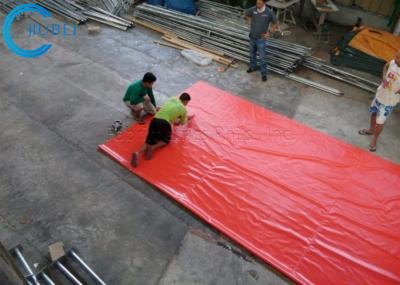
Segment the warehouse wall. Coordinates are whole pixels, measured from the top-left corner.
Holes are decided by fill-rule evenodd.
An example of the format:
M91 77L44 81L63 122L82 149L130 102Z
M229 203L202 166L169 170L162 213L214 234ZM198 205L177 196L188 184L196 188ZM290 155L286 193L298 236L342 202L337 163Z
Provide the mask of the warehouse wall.
M362 18L365 25L376 28L389 31L390 29L387 25L389 21L389 16L385 16L369 11L367 11L359 7L353 5L349 6L338 4L338 2L344 3L353 2L358 2L363 0L336 0L335 2L338 6L339 12L328 15L327 20L340 25L348 26L352 26L356 23L358 18ZM303 14L303 18L311 17L311 10L313 7L309 0L306 0L305 7ZM372 0L378 2L383 2L388 0Z
M365 25L384 30L391 30L387 26L389 19L388 19L393 12L395 0L334 0L335 3L338 4L340 11L328 16L328 20L341 25L350 26L354 25L358 18L362 18ZM255 4L255 0L223 0L220 2L236 6L248 7ZM305 8L302 16L306 18L311 16L310 10L312 7L310 0L305 0Z
M383 30L390 31L390 27L387 26L389 21L389 17L385 17L372 12L362 10L362 9L343 6L338 5L339 8L339 12L329 15L327 19L333 22L338 24L347 26L351 26L355 24L358 18L363 18L363 25L365 25Z
M354 5L359 7L366 11L372 12L383 16L390 16L393 11L395 2L395 0L335 0L335 3L339 4L343 6L350 6Z

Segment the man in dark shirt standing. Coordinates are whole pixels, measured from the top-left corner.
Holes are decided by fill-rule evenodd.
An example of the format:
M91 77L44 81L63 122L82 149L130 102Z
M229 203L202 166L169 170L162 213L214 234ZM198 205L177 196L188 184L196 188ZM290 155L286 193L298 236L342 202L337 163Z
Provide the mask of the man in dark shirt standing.
M262 79L263 81L267 81L267 73L266 50L266 42L270 35L270 30L274 33L277 29L277 19L275 15L266 5L266 0L257 0L256 6L249 9L245 11L245 18L250 21L251 26L250 27L250 68L246 71L250 73L256 70L257 64L257 50L260 58L260 64ZM269 27L272 22L271 29Z

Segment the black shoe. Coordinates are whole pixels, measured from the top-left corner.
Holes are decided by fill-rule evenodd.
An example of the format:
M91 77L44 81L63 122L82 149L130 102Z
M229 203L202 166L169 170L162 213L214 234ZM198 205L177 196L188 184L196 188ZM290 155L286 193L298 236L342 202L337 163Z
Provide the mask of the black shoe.
M265 75L262 76L262 81L265 82L267 81L267 76Z
M255 69L251 68L250 67L247 71L247 73L251 73L255 71Z

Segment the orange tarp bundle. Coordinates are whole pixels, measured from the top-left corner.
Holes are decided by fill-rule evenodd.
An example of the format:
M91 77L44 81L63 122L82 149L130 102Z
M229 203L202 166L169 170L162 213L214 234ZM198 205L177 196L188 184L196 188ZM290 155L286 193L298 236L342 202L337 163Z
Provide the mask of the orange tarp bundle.
M387 32L375 29L368 28L364 28L355 36L349 44L351 47L361 51L371 56L382 59L388 61L392 60L395 56L396 52L400 49L400 37Z

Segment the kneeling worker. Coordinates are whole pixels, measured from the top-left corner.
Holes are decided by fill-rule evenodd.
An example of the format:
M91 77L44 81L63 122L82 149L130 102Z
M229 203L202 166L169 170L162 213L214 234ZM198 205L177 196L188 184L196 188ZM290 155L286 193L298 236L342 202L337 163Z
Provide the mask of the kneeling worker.
M156 102L153 93L152 87L155 81L157 80L154 74L150 73L146 73L141 81L139 80L129 86L123 99L126 105L131 109L135 119L139 124L144 124L144 117L142 114L142 110L148 114L153 115L156 113Z
M131 163L133 167L137 167L140 154L144 152L147 160L151 159L154 150L169 144L171 138L172 128L171 124L179 124L184 125L193 117L187 115L186 105L188 104L191 99L190 94L184 93L178 98L174 97L167 100L167 101L155 116L150 123L145 143L138 151L133 153Z

